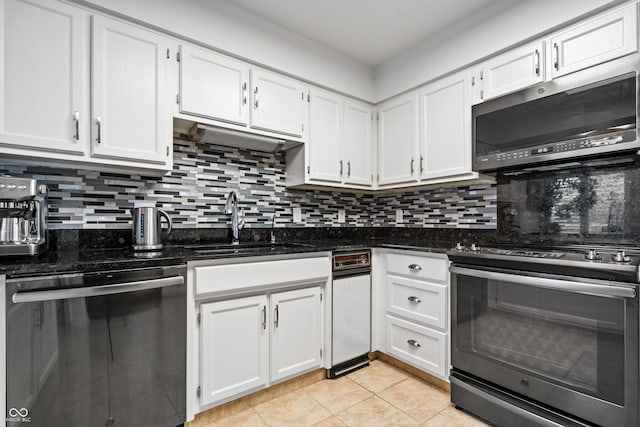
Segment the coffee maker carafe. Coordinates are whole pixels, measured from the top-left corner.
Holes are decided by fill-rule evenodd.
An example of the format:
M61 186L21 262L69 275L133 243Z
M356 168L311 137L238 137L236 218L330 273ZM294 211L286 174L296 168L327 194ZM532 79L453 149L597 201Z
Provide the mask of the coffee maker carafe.
M47 189L44 184L38 184L37 179L17 178L7 176L0 176L0 256L11 255L35 255L44 249L46 241L46 212L47 208L46 197Z

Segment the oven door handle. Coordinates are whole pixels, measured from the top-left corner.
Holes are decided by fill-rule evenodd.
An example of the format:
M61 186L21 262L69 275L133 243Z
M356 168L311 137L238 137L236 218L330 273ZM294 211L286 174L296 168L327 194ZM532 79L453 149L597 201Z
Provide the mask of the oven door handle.
M163 278L122 283L116 284L77 288L61 289L41 291L17 292L12 295L12 300L14 304L49 301L76 298L93 297L160 288L164 287L180 285L184 284L184 276L176 276Z
M523 276L511 274L451 266L450 273L492 280L498 280L518 284L532 286L542 288L597 296L619 298L634 298L636 295L636 288L623 283L615 282L604 284L578 282L540 277L528 276Z

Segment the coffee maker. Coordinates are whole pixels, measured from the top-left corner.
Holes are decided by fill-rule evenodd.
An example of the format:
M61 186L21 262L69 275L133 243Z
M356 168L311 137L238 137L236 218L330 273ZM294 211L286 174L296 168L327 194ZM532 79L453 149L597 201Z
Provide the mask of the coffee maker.
M36 179L18 178L7 176L0 176L0 256L15 255L35 255L44 249L46 241L46 218L47 204L46 199L47 189L44 184L39 184Z

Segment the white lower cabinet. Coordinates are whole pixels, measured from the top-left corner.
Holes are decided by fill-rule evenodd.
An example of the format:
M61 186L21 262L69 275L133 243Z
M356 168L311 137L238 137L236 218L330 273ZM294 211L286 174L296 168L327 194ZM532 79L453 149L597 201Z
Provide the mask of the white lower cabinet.
M322 347L321 326L322 313L321 308L320 287L309 288L273 294L270 297L271 312L273 316L271 324L271 381L274 382L289 378L299 373L321 367L321 351Z
M268 380L268 365L269 333L267 329L267 295L260 296L242 298L226 301L208 303L200 305L201 329L201 402L204 406L267 384Z
M438 376L442 378L446 377L448 368L447 357L447 334L407 321L387 315L386 326L387 324L387 339L388 343L387 348L388 353L402 360L415 366Z
M322 327L323 311L320 285L306 288L200 304L200 408L206 408L243 394L321 367L323 342Z
M449 327L450 317L448 259L444 254L426 253L403 251L391 251L386 254L384 284L378 288L383 295L385 311L380 314L384 319L379 328L383 328L385 344L383 351L407 363L446 381L449 368Z

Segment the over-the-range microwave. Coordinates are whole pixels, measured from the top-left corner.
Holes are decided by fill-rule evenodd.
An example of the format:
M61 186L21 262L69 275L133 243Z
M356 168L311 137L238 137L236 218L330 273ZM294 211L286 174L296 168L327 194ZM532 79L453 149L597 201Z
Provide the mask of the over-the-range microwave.
M640 147L637 128L639 109L638 87L640 55L635 54L551 80L515 93L481 103L473 107L474 170L487 172L503 169L515 169L547 163L570 162L583 158L612 154L616 152L637 152Z

